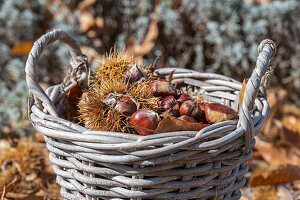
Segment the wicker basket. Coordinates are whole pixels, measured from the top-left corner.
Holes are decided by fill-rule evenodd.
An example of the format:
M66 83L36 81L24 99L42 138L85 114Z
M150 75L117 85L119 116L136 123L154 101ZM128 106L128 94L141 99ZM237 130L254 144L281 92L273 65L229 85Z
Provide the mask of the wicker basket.
M82 54L78 45L71 37L61 30L55 30L46 34L35 42L26 63L26 80L29 87L29 118L37 131L44 135L47 147L50 152L49 158L54 165L54 170L57 176L57 182L61 187L61 195L66 199L225 199L239 199L241 195L240 189L246 182L244 175L248 170L247 160L252 156L252 148L255 143L254 137L259 131L269 112L269 106L260 89L263 76L272 66L275 50L275 44L270 40L264 40L259 47L259 54L254 71L246 86L243 103L239 113L239 119L214 124L207 127L198 132L188 131L165 133L146 136L100 131L92 131L66 120L61 117L66 108L66 94L70 88L74 86L74 81L66 81L61 84L50 87L44 92L38 82L37 62L45 46L59 39L69 46L72 58L71 64L79 82L87 84L89 74L87 59ZM238 98L241 83L225 76L211 73L202 73L191 70L177 68L173 77L173 81L190 87L203 93L209 101L217 102L228 105L237 110ZM166 68L155 71L161 76L167 76L173 69Z

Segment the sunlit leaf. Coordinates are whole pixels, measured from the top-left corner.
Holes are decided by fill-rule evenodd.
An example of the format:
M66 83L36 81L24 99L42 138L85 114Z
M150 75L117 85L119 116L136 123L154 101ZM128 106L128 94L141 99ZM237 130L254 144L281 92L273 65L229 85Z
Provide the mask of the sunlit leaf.
M170 116L165 118L158 124L156 131L161 132L165 132L184 131L198 131L205 127L209 125L209 124L196 123L188 122L179 119L175 117Z
M29 54L30 51L33 45L33 42L31 41L21 41L21 42L16 44L11 48L11 52L14 54L19 54L24 55L25 53L25 55Z

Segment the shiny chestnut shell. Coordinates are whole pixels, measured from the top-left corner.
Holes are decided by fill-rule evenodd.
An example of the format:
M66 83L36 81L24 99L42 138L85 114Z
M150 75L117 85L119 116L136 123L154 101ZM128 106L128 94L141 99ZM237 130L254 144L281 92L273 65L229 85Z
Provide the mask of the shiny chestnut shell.
M178 101L173 97L175 96L169 96L165 97L161 102L161 106L165 109L163 110L167 110L174 107L174 106L178 105Z
M135 103L131 98L127 97L121 97L117 102L114 108L120 113L126 116L130 116L135 112L137 111L137 107Z
M181 106L180 107L180 115L184 115L191 116L197 120L197 121L201 121L202 112L201 109L197 103L195 103L191 100L186 100L188 101L183 102Z
M206 103L200 103L198 104L200 108L202 113L201 120L200 121L206 124L208 123L206 119L205 112L205 106L208 104Z
M211 124L220 122L228 120L236 119L237 117L237 112L236 112L231 108L227 106L221 104L215 103L210 103L205 106L205 114L207 122L211 123Z
M191 100L192 100L191 96L186 93L183 93L179 96L178 101L180 104L181 104L186 101Z
M141 72L135 64L134 66L133 66L125 72L125 76L127 81L129 81L129 83L133 83L136 82L142 78L142 74Z
M173 96L176 97L177 95L177 93L175 89L167 80L163 79L164 80L155 80L153 81L149 84L149 88L153 95L159 97Z
M139 127L154 130L156 129L160 120L160 118L158 114L152 110L148 109L141 109L137 111L131 116L131 125L134 126L135 126L135 128L139 133L141 135L149 135L154 133L152 132L147 130L136 128Z

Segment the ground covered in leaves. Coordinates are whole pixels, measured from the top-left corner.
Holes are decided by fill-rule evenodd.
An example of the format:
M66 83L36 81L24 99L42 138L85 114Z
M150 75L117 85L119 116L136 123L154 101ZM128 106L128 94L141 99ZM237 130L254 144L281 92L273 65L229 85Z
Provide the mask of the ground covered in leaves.
M276 67L272 85L276 87L268 90L268 98L271 108L271 113L256 141L253 159L249 161L250 171L247 175L247 184L242 190L244 200L285 200L300 199L300 81L300 59L299 36L300 2L296 0L284 1L260 0L204 1L187 1L183 0L169 1L132 1L126 0L110 1L106 0L102 1L88 0L83 1L41 0L22 0L16 1L0 0L0 70L0 189L0 199L62 199L59 195L59 187L55 182L55 176L50 163L44 141L40 134L34 132L27 117L27 90L24 73L24 65L34 41L50 29L59 28L71 34L79 43L83 52L87 55L92 66L98 66L97 62L115 45L120 50L125 49L128 53L133 55L136 62L148 65L158 56L162 67L175 67L221 73L241 81L251 74L257 55L257 47L260 41L266 38L273 39L278 46L277 56L274 64ZM40 61L40 80L43 88L60 83L67 71L69 55L68 48L59 42L46 49ZM29 135L30 139L22 138Z

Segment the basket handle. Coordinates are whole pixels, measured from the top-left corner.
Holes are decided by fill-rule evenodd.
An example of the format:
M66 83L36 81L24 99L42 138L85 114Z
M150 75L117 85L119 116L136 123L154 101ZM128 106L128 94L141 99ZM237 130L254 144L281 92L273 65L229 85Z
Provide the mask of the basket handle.
M273 62L275 57L276 51L276 47L274 42L270 39L266 39L261 42L258 48L258 52L259 54L257 58L256 65L255 69L254 69L250 78L247 83L244 94L242 106L239 112L239 118L238 127L242 127L245 132L245 148L244 153L247 153L250 149L250 144L253 139L255 134L254 127L253 123L251 119L251 114L250 112L253 108L254 102L258 95L259 90L261 86L263 87L267 86L270 82L273 69Z
M44 107L48 111L50 115L57 116L57 112L53 103L41 87L38 81L38 70L37 66L39 58L41 55L43 50L47 45L52 43L59 39L69 46L70 50L71 57L71 63L73 70L77 70L83 64L87 64L87 58L82 53L79 46L75 40L68 34L61 30L54 30L47 33L39 38L34 44L30 52L25 66L26 78L26 82L29 88L29 102L34 99L36 103L37 102L39 107Z

